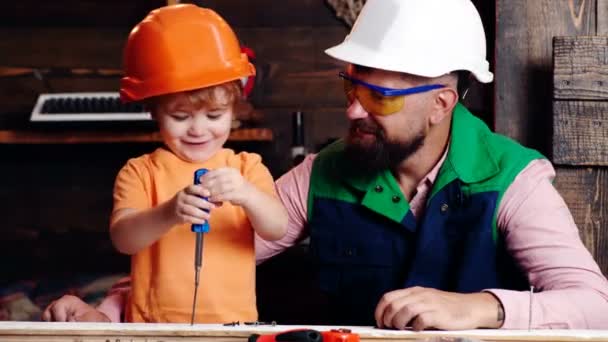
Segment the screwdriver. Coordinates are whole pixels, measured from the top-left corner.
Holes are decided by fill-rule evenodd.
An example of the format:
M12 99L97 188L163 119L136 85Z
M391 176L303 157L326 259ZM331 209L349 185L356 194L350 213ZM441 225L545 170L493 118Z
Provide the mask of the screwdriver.
M195 249L195 258L194 262L195 272L195 284L193 302L192 308L191 325L193 325L195 316L196 309L197 295L200 277L200 271L202 264L202 254L204 238L204 233L209 232L210 228L208 221L207 221L202 224L192 224L191 229L196 234ZM194 176L194 184L196 185L200 184L200 178L209 171L204 168L202 168L195 171ZM206 196L203 199L207 200Z

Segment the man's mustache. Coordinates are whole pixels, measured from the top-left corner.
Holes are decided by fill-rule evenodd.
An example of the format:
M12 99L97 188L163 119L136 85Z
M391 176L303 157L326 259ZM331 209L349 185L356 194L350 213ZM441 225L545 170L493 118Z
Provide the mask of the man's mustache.
M360 132L378 135L381 131L379 126L375 123L372 121L367 121L363 119L359 119L352 121L350 128L351 133L354 133L358 131Z

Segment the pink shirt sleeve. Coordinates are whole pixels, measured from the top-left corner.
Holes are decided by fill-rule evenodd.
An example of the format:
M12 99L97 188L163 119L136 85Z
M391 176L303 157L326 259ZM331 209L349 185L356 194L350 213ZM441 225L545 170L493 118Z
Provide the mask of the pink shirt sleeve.
M534 160L517 177L505 193L499 207L498 216L498 226L505 238L507 249L528 276L530 282L538 292L532 295L531 328L582 328L604 329L608 328L608 283L593 258L580 239L578 229L566 204L552 183L556 173L548 160ZM509 329L527 329L529 324L530 293L496 289L490 289L492 293L501 301L505 311L505 321L502 328Z
M289 216L287 233L282 239L275 241L266 241L260 238L256 235L255 241L256 263L258 264L294 245L302 239L306 233L305 228L307 220L307 204L309 187L313 161L316 155L310 154L300 164L283 175L276 182L277 193L284 206L285 206Z
M104 314L114 323L120 323L122 319L121 319L128 296L131 290L131 281L129 276L121 279L115 284L112 287L109 291L107 296L103 300L97 307L97 310Z

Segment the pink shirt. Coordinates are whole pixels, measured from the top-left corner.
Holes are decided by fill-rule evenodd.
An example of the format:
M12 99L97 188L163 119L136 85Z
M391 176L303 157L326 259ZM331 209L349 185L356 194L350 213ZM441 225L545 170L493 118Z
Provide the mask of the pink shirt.
M507 248L524 272L528 274L530 283L542 292L533 294L531 328L608 329L608 282L579 237L579 232L565 203L552 184L556 172L548 160L535 160L522 170L504 194L498 210L498 225L500 232L504 235ZM315 155L309 155L302 163L278 179L276 183L278 193L289 214L289 223L287 235L282 240L269 242L256 237L256 260L260 263L294 245L306 237L307 203L310 176ZM505 311L504 329L527 329L529 324L529 292L495 289L486 289L499 299ZM417 186L415 195L410 202L412 213L419 218L423 214L424 205L440 168L445 158L446 154ZM128 287L117 287L98 308L113 321L118 322L124 298L128 293Z

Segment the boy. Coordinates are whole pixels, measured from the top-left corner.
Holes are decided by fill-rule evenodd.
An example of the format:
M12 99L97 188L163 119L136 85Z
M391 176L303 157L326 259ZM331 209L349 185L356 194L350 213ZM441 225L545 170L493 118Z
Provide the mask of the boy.
M125 320L129 322L190 322L194 289L194 235L190 225L209 222L212 231L206 235L203 251L203 265L195 321L209 323L256 320L254 232L267 241L279 239L286 233L287 215L276 195L272 177L258 155L244 152L238 154L222 147L229 137L234 106L242 97L241 79L254 75L254 69L240 49L236 36L224 20L213 11L192 5L166 6L153 11L131 31L125 50L125 75L121 82L121 98L126 101L144 101L157 122L165 146L149 154L129 160L117 176L114 189L114 205L110 225L112 242L120 252L132 255L131 268L132 292L128 299ZM211 170L200 178L200 185L192 185L194 171L200 168Z

